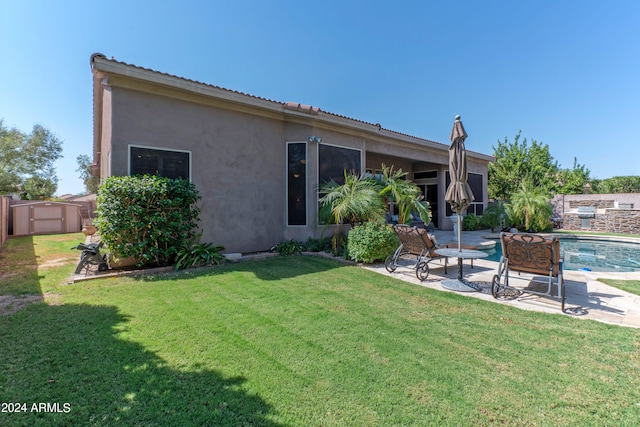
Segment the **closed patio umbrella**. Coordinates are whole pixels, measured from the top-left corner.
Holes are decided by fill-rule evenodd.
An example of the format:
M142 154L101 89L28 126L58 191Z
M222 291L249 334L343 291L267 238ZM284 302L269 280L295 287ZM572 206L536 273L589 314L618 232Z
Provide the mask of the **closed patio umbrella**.
M443 280L440 285L446 288L458 291L477 291L481 289L479 285L463 280L463 259L474 259L486 257L486 253L475 250L462 249L462 223L461 216L474 200L474 195L467 181L468 177L466 152L464 142L467 136L459 116L456 116L454 125L450 136L451 144L449 150L449 171L451 181L444 198L451 205L452 209L457 215L457 227L458 249L439 249L435 253L449 257L458 257L458 280Z
M461 215L470 205L474 200L474 195L468 183L468 177L466 151L464 142L467 136L459 115L456 115L454 125L450 136L451 144L449 150L449 170L451 182L446 192L445 199L451 205L452 209L457 215L458 249L461 250Z

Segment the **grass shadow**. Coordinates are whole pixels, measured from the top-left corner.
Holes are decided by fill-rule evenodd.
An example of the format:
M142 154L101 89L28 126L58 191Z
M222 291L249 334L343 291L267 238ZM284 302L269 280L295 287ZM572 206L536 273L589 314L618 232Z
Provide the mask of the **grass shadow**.
M23 237L15 237L8 239L6 243L0 249L0 295L34 295L43 294L40 285L40 280L44 277L38 273L38 257L36 254L33 235Z
M145 281L168 280L181 280L186 277L190 278L205 275L210 276L223 275L232 272L243 272L252 274L262 280L269 281L297 277L342 267L348 264L329 258L312 255L300 255L288 257L272 257L240 262L233 262L218 266L182 270L177 272L131 276L136 280Z
M37 304L8 317L0 318L0 338L5 344L0 349L0 402L27 402L30 409L32 403L43 402L58 406L54 412L0 413L0 425L218 425L225 426L250 425L277 426L267 418L274 410L261 397L243 390L244 377L225 377L214 370L193 368L175 369L153 352L136 343L125 340L128 319L112 306L92 306L84 304L53 306Z

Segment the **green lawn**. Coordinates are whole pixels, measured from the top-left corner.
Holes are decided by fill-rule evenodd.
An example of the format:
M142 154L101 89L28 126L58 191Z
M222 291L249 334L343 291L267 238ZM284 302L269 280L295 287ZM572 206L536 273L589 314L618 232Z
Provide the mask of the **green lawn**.
M41 294L48 290L53 290L62 282L72 274L81 252L69 248L85 241L85 236L81 233L68 234L20 237L8 239L0 249L0 295L12 295Z
M624 291L638 295L640 295L640 280L622 280L606 279L600 278L597 280L611 286L615 287Z
M456 294L427 289L323 258L296 256L236 264L145 279L111 278L74 284L46 279L49 274L63 275L71 265L40 269L27 285L45 292L48 303L37 303L0 318L0 402L58 403L62 412L67 402L70 413L0 413L0 425L264 425L268 426L331 425L457 425L599 425L634 426L640 424L640 335L636 330L558 315L525 311Z

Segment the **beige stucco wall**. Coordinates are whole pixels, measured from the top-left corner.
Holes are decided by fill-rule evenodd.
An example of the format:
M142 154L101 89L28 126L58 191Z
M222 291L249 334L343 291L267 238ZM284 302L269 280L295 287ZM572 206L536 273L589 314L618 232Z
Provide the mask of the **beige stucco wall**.
M105 103L109 106L103 114L103 175L128 175L129 146L133 145L164 149L183 150L192 152L191 178L201 194L201 225L204 230L203 241L225 245L228 252L241 252L266 250L279 241L291 239L300 240L323 235L323 227L316 226L317 174L318 143L307 143L307 187L308 225L293 227L286 226L286 142L306 141L310 135L320 136L323 143L362 150L363 167L377 168L383 163L413 173L413 164L438 169L440 180L438 191L440 200L444 195L444 173L448 159L446 151L401 145L396 148L379 140L362 135L345 133L327 126L322 127L252 114L120 87L108 87ZM449 229L453 226L445 217L445 203L439 203L440 228ZM470 161L468 170L486 175L486 163Z
M105 177L110 176L111 172L110 168L111 164L111 156L112 122L112 107L111 86L99 83L102 89L100 96L101 108L102 113L100 118L101 124L100 146L101 150L99 154L100 160L100 176Z
M202 241L223 244L230 252L268 249L282 239L284 222L286 148L283 123L270 119L120 88L113 88L113 127L111 169L112 175L128 175L128 145L191 151L191 178L201 195L201 225L204 230ZM291 135L291 140L307 140L299 128L299 136Z
M393 171L401 170L407 173L408 178L411 178L413 171L413 166L414 162L411 159L401 158L394 156L385 155L369 151L366 154L366 168L375 170L377 169L381 169L382 164L388 167L393 167Z

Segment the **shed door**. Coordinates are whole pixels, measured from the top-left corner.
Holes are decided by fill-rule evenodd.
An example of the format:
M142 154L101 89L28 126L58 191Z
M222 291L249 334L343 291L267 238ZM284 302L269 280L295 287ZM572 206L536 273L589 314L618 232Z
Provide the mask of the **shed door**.
M61 233L63 232L63 210L61 206L32 206L31 209L32 214L31 219L33 226L32 231L34 234Z

